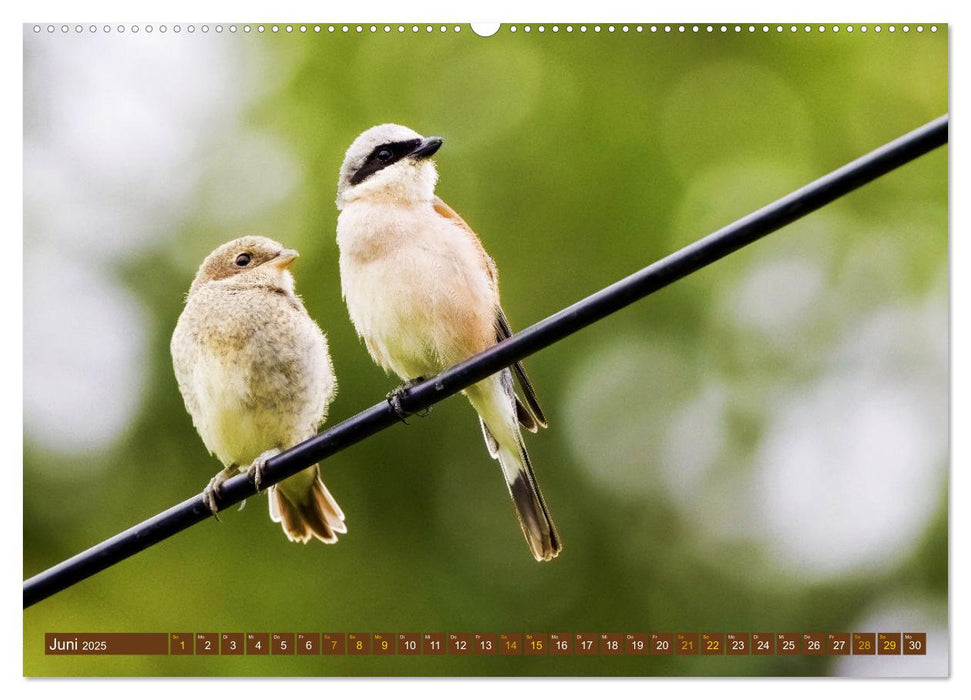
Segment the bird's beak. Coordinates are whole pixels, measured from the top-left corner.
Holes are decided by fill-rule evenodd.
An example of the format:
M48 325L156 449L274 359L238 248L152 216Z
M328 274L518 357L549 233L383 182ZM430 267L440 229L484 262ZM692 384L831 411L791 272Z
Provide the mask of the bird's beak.
M289 267L295 259L299 257L299 253L295 250L291 249L282 249L276 257L269 261L271 265L280 269L285 269Z
M418 160L430 157L436 153L443 143L443 139L436 136L423 138L419 144L409 155L409 157Z

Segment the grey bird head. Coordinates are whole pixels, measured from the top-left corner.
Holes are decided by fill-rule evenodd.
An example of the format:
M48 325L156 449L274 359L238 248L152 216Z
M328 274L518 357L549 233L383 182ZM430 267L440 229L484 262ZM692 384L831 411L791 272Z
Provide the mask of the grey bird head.
M431 158L443 143L441 137L424 137L408 127L390 123L372 127L357 137L348 149L340 171L337 194L337 207L342 210L349 202L363 198L383 198L400 201L431 199L438 176Z
M262 236L244 236L219 246L203 261L190 288L190 295L198 288L209 283L225 281L235 285L267 285L292 290L292 278L287 268L300 255L294 250L285 248L282 244Z

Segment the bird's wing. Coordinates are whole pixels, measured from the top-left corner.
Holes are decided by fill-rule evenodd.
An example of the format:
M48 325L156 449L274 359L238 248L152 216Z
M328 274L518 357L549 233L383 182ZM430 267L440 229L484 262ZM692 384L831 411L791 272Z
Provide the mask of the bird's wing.
M433 207L435 212L455 225L464 233L473 244L480 256L481 262L492 282L494 288L498 293L498 273L494 262L484 249L478 237L467 223L446 203L438 197L433 198Z
M529 430L535 433L537 426L545 428L549 425L539 403L534 388L526 373L522 362L518 361L513 365L513 369L523 393L528 409L528 415L524 415L521 403L517 400L517 411L520 423ZM511 337L512 332L507 319L501 307L497 307L496 327L497 333L497 341L501 341Z
M538 427L547 427L547 420L538 402L535 391L526 373L522 362L518 361L512 366L525 398L526 407L516 398L518 419L521 425L534 433ZM483 247L478 237L467 223L449 205L436 196L433 200L433 206L436 213L452 222L469 237L479 252L483 263L498 293L498 276L495 264ZM502 308L497 303L495 323L497 343L512 336L512 331Z

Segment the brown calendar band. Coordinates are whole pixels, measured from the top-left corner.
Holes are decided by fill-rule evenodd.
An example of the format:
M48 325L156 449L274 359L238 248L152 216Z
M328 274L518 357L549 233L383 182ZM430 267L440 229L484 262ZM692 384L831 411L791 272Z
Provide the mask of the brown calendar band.
M169 655L169 633L45 633L45 654L52 655Z
M189 656L193 655L302 656L338 655L467 656L762 656L901 656L926 655L927 637L926 632L864 632L842 633L804 632L676 632L552 632L449 632L300 632L249 633L181 632L155 633L58 633L45 633L45 655L156 655Z

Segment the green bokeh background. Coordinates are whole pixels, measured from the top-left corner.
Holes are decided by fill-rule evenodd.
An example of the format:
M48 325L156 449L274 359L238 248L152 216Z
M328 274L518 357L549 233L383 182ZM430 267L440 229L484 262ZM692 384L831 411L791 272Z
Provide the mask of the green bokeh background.
M784 397L812 386L827 370L828 348L887 303L947 312L947 148L942 148L763 241L532 357L527 365L550 419L550 429L526 440L565 548L556 562L539 566L529 556L498 470L488 457L473 413L463 398L448 399L425 418L391 429L334 457L323 466L326 481L347 515L348 534L335 546L289 544L267 516L265 497L183 533L24 612L24 675L810 675L834 673L833 659L800 657L509 658L403 657L45 657L43 632L94 631L248 632L593 631L848 631L879 600L897 595L929 603L935 624L947 629L946 449L938 442L912 468L931 471L935 506L894 564L807 576L754 530L737 533L731 521L745 518L749 501L739 501ZM947 111L947 33L775 32L637 32L508 30L483 39L468 30L442 32L301 32L196 37L223 44L259 78L264 93L241 117L242 127L274 135L298 164L299 184L286 196L235 227L213 224L208 203L221 196L220 169L233 167L233 143L212 151L212 176L199 184L199 195L159 244L123 259L112 272L137 298L150 322L143 394L126 431L105 450L72 454L53 452L24 431L24 576L30 576L198 492L218 468L191 426L172 374L168 343L195 268L210 249L241 234L263 233L301 250L295 280L310 312L328 334L340 385L330 424L372 405L397 383L372 364L341 303L335 236L334 186L345 148L366 127L391 120L443 138L438 193L475 228L499 267L504 308L519 329ZM823 277L802 322L746 320L735 299L762 264L778 260L810 260ZM707 420L689 421L675 452L657 447L671 442L671 416L716 386L719 446L697 478L671 481L673 455L686 455L715 430ZM941 341L946 323L900 327L901 344ZM53 39L25 32L25 97L44 87L30 81L34 43ZM785 274L760 297L787 299ZM946 386L927 380L946 407ZM38 117L27 110L24 131L37 128ZM51 462L63 464L67 477L52 477ZM25 253L36 240L27 217Z

